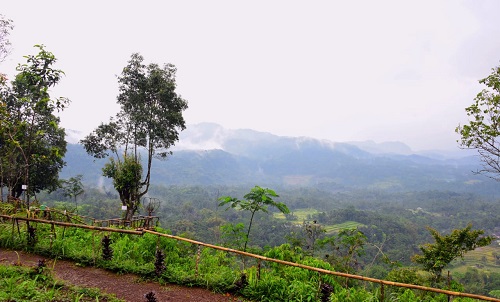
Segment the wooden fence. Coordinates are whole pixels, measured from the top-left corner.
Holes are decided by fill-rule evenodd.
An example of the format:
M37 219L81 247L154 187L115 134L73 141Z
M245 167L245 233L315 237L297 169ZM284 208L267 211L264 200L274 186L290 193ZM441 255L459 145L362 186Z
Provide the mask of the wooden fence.
M479 295L452 291L417 285L401 283L367 277L322 269L301 264L267 257L242 251L206 243L172 235L166 234L143 228L139 228L134 230L128 229L121 229L114 227L105 227L56 221L25 217L19 217L4 215L0 215L0 218L4 219L11 220L13 225L19 223L18 221L34 222L69 227L73 227L99 231L126 233L127 234L142 235L146 233L189 243L196 245L224 251L264 261L278 263L284 265L296 267L313 271L323 274L331 275L375 283L381 285L381 301L384 297L384 286L392 286L444 294L448 296L449 300L453 297L460 297L476 299L486 301L491 301L500 302L500 299Z
M53 209L37 209L27 210L27 218L40 219L49 221L64 222L72 223L82 225L81 224L102 227L112 227L110 226L125 227L147 229L152 229L159 223L159 216L145 216L141 215L132 217L131 221L119 218L111 219L99 220L91 217L79 215L70 212Z

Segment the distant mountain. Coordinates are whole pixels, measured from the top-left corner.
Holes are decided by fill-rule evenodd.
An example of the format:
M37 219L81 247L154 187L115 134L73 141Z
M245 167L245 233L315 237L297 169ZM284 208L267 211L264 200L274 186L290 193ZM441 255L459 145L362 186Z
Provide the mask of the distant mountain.
M414 154L410 147L405 144L401 142L390 142L376 143L373 141L366 141L362 142L348 142L348 144L356 146L368 152L375 154L402 154L407 155Z
M340 143L303 137L285 137L247 129L233 130L226 129L216 124L204 123L190 126L180 134L180 140L173 149L174 154L165 161L157 161L153 162L152 183L170 185L224 185L301 186L312 186L330 190L370 189L400 191L445 190L500 195L497 183L483 176L474 175L471 171L480 167L477 158L468 155L461 158L435 153L431 156L413 153L409 147L400 142L378 143L372 142L358 142ZM95 160L86 154L81 145L69 144L66 157L67 165L64 169L61 177L66 178L83 173L85 182L97 185L103 181L100 170L106 160Z

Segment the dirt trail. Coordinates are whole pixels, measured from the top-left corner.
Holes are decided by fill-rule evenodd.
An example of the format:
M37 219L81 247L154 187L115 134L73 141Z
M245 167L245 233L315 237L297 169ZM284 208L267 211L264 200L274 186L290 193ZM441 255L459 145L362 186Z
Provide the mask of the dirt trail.
M56 279L61 280L68 284L84 287L98 288L107 293L115 294L118 298L133 302L146 301L144 295L151 291L155 292L155 296L158 301L193 302L208 302L243 301L237 297L217 294L205 289L185 287L174 285L170 285L162 286L157 283L140 281L137 276L128 274L124 275L118 275L105 270L92 267L80 267L71 262L60 260L55 261L55 267L53 260L36 255L22 252L2 249L0 247L0 264L17 264L19 260L23 266L35 266L40 259L45 259L47 262L47 267L53 268L53 273Z

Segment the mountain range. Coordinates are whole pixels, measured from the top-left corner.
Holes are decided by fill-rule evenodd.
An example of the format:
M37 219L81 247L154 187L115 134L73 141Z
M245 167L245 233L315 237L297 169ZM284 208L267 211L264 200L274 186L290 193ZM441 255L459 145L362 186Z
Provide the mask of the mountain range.
M258 185L270 187L281 186L285 187L310 186L336 191L362 189L405 191L438 190L500 195L497 182L472 172L481 167L478 158L469 152L456 148L458 152L428 151L416 153L403 143L399 142L376 143L372 141L360 142L334 142L304 137L287 137L246 129L231 130L212 123L190 125L181 133L179 142L172 148L173 154L166 161L154 160L152 171L152 183L160 185ZM69 132L70 137L65 160L67 164L61 174L62 179L80 174L84 175L84 182L90 185L110 184L101 175L101 170L106 160L96 160L86 154L82 146L74 143L76 132Z

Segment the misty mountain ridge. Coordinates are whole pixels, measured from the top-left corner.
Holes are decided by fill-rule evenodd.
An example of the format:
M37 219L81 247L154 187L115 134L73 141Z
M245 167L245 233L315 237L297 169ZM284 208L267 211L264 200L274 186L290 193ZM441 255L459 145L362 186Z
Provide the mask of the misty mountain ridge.
M310 186L328 190L339 191L357 189L368 189L401 191L444 190L499 195L496 183L489 178L471 173L480 167L477 157L466 155L459 157L449 156L445 153L414 154L406 144L398 142L377 143L369 141L341 143L304 137L285 137L247 129L229 130L211 122L188 126L180 135L180 140L172 150L173 154L166 161L154 160L152 172L152 183L160 185L259 185L271 187L282 186ZM61 174L62 179L83 173L85 182L94 185L110 184L109 180L103 179L101 169L105 165L106 159L96 160L86 154L82 146L77 144L69 144L65 159L67 163Z
M260 145L272 143L288 141L291 148L294 143L297 148L304 144L315 142L325 146L342 149L347 145L357 147L361 150L373 154L400 154L404 155L417 154L424 155L430 157L449 158L464 157L472 153L459 149L453 150L430 150L415 152L406 144L398 141L377 143L371 140L361 141L335 142L323 139L323 140L307 137L294 137L280 136L265 132L261 132L249 129L226 129L217 123L203 123L188 125L186 129L180 133L180 139L171 150L205 150L220 149L228 152L242 155L241 152L245 153L237 143L248 143L253 142Z
M443 159L448 158L466 157L472 154L469 150L430 150L415 152L406 144L398 141L377 143L371 140L361 141L335 142L306 137L294 137L280 136L265 132L261 132L249 129L227 129L220 125L215 123L203 122L205 123L193 124L187 125L186 129L180 132L179 140L171 149L172 151L189 150L213 150L218 149L238 155L252 156L252 153L242 147L247 148L250 143L261 146L268 144L274 145L279 142L284 143L289 148L299 148L303 145L314 143L334 149L343 150L341 149L356 147L363 151L373 154L397 154L404 155L419 154L427 157ZM66 129L66 140L71 144L77 144L86 134L76 130Z

